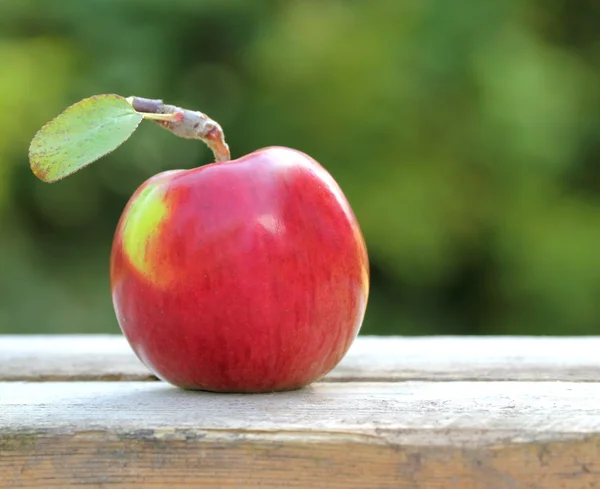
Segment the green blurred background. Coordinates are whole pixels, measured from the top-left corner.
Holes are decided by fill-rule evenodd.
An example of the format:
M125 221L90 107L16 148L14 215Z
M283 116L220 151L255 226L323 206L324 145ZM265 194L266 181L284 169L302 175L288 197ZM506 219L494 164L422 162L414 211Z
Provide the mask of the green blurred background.
M266 145L286 145L305 151L321 162L340 183L356 213L368 242L372 271L372 292L362 334L600 334L600 2L596 0L390 0L386 1L96 0L0 0L0 333L68 333L119 332L109 295L108 262L113 230L129 195L149 176L164 169L187 168L210 162L211 154L200 142L180 140L150 123L144 123L129 141L108 157L61 182L49 185L37 180L28 169L28 143L39 128L73 102L100 92L155 98L205 112L223 125L234 158Z

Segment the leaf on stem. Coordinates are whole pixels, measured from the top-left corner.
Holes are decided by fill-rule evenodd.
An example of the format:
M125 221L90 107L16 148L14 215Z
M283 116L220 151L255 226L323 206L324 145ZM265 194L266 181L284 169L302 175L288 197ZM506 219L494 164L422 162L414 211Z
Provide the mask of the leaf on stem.
M73 104L58 116L41 128L31 142L29 151L30 166L34 174L44 182L55 182L77 171L114 150L130 137L143 119L143 114L136 112L124 97L113 94L104 94L90 97Z

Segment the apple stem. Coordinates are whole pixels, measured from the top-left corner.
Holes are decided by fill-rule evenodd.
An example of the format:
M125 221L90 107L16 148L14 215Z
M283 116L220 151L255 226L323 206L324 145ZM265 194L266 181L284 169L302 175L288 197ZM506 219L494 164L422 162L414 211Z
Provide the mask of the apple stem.
M162 127L168 130L177 136L187 139L200 139L211 149L217 162L231 160L230 151L225 139L223 131L219 124L201 112L188 110L171 105L164 104L162 100L150 99L132 96L126 99L135 111L143 115L145 119L152 120Z

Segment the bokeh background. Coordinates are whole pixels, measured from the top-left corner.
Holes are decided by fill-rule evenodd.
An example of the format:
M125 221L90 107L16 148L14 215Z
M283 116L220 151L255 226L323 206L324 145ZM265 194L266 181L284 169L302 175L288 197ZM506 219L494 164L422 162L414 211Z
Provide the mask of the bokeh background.
M99 93L145 96L204 111L223 125L234 158L263 146L284 145L299 148L319 160L341 184L361 224L370 253L373 286L362 334L600 334L600 2L596 0L389 0L372 1L290 0L275 1L207 0L0 0L0 333L66 333L119 332L109 295L108 260L114 228L129 195L149 176L164 169L187 168L210 162L211 154L201 143L179 139L147 122L116 152L58 184L44 184L30 173L27 156L29 141L41 126L77 100Z

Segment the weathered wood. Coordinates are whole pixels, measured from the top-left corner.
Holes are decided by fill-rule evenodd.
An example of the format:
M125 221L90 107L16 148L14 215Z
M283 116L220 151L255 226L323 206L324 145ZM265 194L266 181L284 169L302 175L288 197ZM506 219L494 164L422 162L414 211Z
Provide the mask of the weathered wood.
M0 335L0 381L83 381L87 380L96 381L143 381L156 379L138 359L122 335Z
M318 383L306 389L280 394L228 395L181 391L162 382L26 383L0 383L0 488L82 487L127 488L144 486L176 489L185 487L406 488L458 488L465 489L526 488L575 489L600 487L600 383L535 382L488 382Z
M359 337L338 367L326 377L323 381L392 381L417 380L525 380L600 381L600 337ZM0 380L73 380L156 380L135 356L122 336L0 336Z

